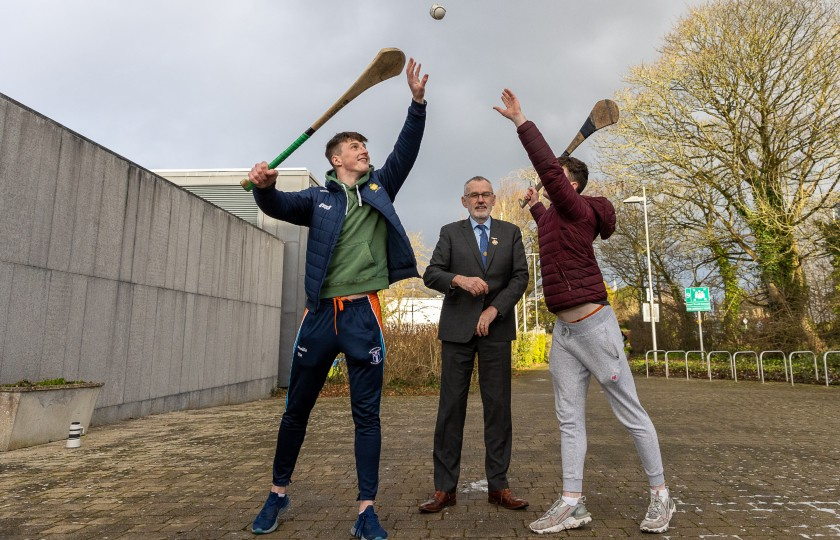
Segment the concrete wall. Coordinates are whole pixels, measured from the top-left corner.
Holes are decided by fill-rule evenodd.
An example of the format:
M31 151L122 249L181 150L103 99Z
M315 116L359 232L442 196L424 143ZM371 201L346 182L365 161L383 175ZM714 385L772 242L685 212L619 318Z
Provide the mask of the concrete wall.
M60 377L106 383L97 402L93 424L164 411L245 401L267 395L276 382L282 290L283 243L278 239L0 94L0 383Z
M230 169L156 170L155 173L233 213L248 220L284 241L283 274L278 372L278 386L288 387L293 350L298 328L305 309L305 299L304 282L306 245L308 237L308 228L277 220L267 216L258 209L251 193L243 190L239 183L247 174L249 169ZM299 191L311 186L320 185L306 168L285 168L278 171L277 188L282 191Z

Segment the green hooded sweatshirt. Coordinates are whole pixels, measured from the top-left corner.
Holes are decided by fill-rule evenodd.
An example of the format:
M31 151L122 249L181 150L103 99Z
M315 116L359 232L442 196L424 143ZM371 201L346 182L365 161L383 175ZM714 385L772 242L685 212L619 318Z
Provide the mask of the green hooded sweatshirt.
M359 188L368 181L373 170L372 165L367 174L358 180L354 187L350 188L337 179L334 170L327 171L327 182L335 182L345 191L347 198L344 221L330 261L325 280L319 298L329 298L385 289L389 287L387 260L387 229L385 217L369 205L362 203Z

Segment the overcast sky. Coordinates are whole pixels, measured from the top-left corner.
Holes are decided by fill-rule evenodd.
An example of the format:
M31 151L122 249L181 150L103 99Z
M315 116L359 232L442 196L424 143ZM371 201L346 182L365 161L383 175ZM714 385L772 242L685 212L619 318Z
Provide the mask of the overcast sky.
M475 174L497 180L529 164L511 123L492 110L505 86L517 92L526 115L537 123L558 154L565 148L597 100L614 96L630 66L655 60L664 36L697 0L447 0L445 19L435 22L428 13L432 2L415 0L188 0L0 0L0 91L147 169L238 168L273 159L307 128L345 91L382 47L396 47L418 60L430 77L427 87L427 127L418 160L396 203L406 230L423 232L425 243L433 247L442 224L467 216L459 201L464 181ZM280 166L308 168L320 182L328 166L322 148L337 131L352 130L366 134L373 165L380 166L393 146L411 98L404 74L373 87L341 111ZM592 157L586 143L574 154L584 160Z

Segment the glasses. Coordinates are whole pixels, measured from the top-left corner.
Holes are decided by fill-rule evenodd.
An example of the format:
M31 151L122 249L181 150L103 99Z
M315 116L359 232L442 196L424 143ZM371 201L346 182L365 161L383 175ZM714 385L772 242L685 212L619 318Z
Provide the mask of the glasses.
M490 199L494 197L494 193L490 192L476 193L475 192L464 195L468 198L472 200L478 200L479 198L480 197L486 199Z

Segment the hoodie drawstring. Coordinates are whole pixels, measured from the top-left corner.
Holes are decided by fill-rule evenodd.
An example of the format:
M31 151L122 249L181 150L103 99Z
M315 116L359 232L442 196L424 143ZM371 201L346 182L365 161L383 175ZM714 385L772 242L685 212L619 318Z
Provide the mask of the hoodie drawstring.
M345 192L346 198L345 217L349 212L349 194L346 186L342 183L340 183ZM357 194L358 203L358 207L362 207L362 196L358 184L353 187L355 187Z
M337 313L344 310L344 301L347 297L333 297L334 317L334 325L335 335L338 335L337 326Z

